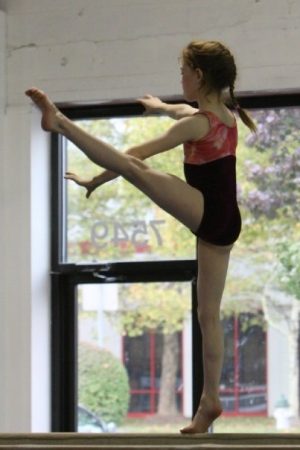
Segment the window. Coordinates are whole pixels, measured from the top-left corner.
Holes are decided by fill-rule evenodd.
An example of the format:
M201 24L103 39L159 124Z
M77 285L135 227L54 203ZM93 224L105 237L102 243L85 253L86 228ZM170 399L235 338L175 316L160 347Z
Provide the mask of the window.
M80 382L77 364L83 354L78 343L82 341L109 351L113 361L117 360L129 382L127 418L127 430L135 431L135 421L157 411L163 354L162 349L163 333L159 326L152 329L140 329L136 335L131 335L127 326L116 334L116 317L121 315L120 302L125 294L132 300L140 289L145 299L157 291L157 305L164 305L164 298L174 295L174 286L182 290L188 312L185 325L177 330L179 349L176 369L173 399L183 426L197 406L202 384L201 339L197 323L195 281L196 277L195 240L187 231L152 204L121 178L101 188L86 202L83 190L62 180L65 170L82 171L81 175L94 175L98 169L84 162L79 152L65 140L53 135L53 145L57 151L52 152L53 205L52 264L53 431L72 431L77 429L77 404L110 429L114 425L105 412L101 415L83 405L77 388ZM274 410L281 395L287 396L292 408L297 408L299 397L297 381L288 380L288 361L298 373L299 363L297 350L287 355L287 339L298 340L299 329L293 318L297 313L299 293L295 281L300 253L299 248L299 154L300 140L298 128L300 109L299 94L242 98L242 102L252 113L259 126L257 136L251 136L245 127L239 123L240 143L238 165L238 187L243 220L243 233L233 252L222 307L225 336L225 358L220 391L226 413L214 426L215 432L233 430L230 416L261 416L257 422L235 421L235 432L275 431ZM142 119L138 105L106 105L95 108L68 109L64 112L86 129L102 135L119 148L127 148L130 144L149 137L170 124L166 117ZM181 175L182 150L176 149L168 159L158 158L151 162L155 167ZM151 432L160 432L156 424L154 428L147 428ZM107 317L117 314L110 325ZM288 386L295 393L290 398ZM114 343L113 347L109 342L110 333ZM188 347L190 363L186 362ZM134 363L133 356L138 358L139 364ZM295 334L286 337L287 330ZM172 422L169 431L175 431Z
M86 202L83 191L63 181L64 172L68 169L76 170L80 164L78 153L63 139L53 136L53 145L57 150L52 162L54 183L53 190L53 245L52 250L53 276L53 431L71 431L77 429L78 417L76 406L85 407L77 389L80 383L80 366L77 374L77 364L82 354L80 342L91 344L91 334L86 334L89 326L94 327L94 335L99 334L94 325L86 325L99 319L101 306L110 299L109 289L119 292L118 296L139 286L153 294L156 285L158 306L162 300L163 288L170 299L177 295L172 286L176 285L185 305L185 315L191 308L193 302L195 309L195 293L194 284L196 269L194 256L195 242L187 232L175 222L169 223L170 219L142 197L135 199L139 191L129 190L130 186L120 180L113 181L107 188L105 202L108 216L104 218L101 197L94 198L94 206ZM100 119L100 127L104 128L114 143L119 142L122 136L121 130L127 130L126 139L132 141L138 137L132 130L141 129L144 119L136 116L140 113L137 105L121 105L109 108L103 107L87 111L70 111L72 118L80 120L80 126L95 128L93 117ZM199 334L197 323L191 320L187 326L186 338L190 351L190 370L197 371L198 385L194 390L198 398L201 390L201 364L191 364L199 356L195 348L193 353L190 343L191 335ZM110 351L126 369L121 348L135 337L123 336L118 332ZM162 356L160 326L154 331L145 330L143 336L156 334L156 364ZM167 126L167 118L151 118L152 127L161 129ZM93 306L89 293L94 289L98 294ZM191 392L187 392L189 402L187 406L190 415L192 410ZM174 394L179 408L182 393ZM158 399L157 394L151 391L151 402ZM180 159L178 159L174 171L180 170ZM131 403L133 409L136 398L132 396ZM98 418L105 422L110 420L103 416ZM109 347L107 333L105 347ZM90 414L96 412L86 408ZM162 160L155 164L165 164ZM122 201L118 202L117 194Z

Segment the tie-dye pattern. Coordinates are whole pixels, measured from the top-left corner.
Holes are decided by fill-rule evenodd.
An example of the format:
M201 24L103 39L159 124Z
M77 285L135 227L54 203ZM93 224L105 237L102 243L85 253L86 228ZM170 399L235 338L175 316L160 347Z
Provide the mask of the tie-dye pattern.
M238 136L236 122L235 125L230 127L224 124L214 113L207 111L203 111L195 114L204 114L208 119L210 123L210 130L203 138L197 141L189 141L184 144L184 163L200 165L231 155L235 156Z
M237 239L241 230L241 217L236 196L236 167L237 125L230 127L221 122L219 118L213 113L204 111L197 113L205 114L210 122L210 129L206 135L200 140L196 142L187 142L184 146L185 155L184 168L185 177L188 184L201 191L204 199L204 211L202 219L198 229L194 234L199 238L212 244L221 246L233 244Z

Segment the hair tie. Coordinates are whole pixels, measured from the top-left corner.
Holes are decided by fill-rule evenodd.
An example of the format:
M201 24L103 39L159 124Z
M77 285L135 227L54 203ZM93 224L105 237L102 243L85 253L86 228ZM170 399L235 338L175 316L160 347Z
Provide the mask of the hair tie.
M241 108L238 102L235 97L234 92L234 86L230 86L229 89L230 95L232 102L234 108L238 110L241 109Z

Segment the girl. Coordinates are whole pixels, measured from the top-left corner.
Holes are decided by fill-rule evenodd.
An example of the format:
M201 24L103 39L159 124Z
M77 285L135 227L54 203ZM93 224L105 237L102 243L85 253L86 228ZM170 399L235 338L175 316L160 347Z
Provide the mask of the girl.
M185 104L169 105L149 95L140 100L148 112L157 112L165 113L178 120L165 134L143 144L131 148L125 153L121 153L110 145L88 134L62 114L42 91L35 88L29 89L26 93L42 112L42 126L44 130L62 134L82 150L88 158L106 170L92 180L85 181L73 174L67 173L66 177L85 187L88 197L95 188L120 175L133 184L162 208L190 229L197 236L197 250L198 272L197 284L198 304L198 316L203 338L204 386L198 409L190 425L182 429L181 433L204 433L221 413L222 408L219 396L219 386L223 357L223 335L220 320L220 304L224 288L231 249L241 230L241 220L236 197L236 170L237 124L234 116L224 103L222 96L228 90L233 105L237 110L242 120L251 130L255 132L255 126L248 114L239 107L234 95L234 86L236 78L236 65L232 54L222 43L214 41L193 41L183 49L181 57L182 86L185 99L189 102L197 102L199 110ZM161 173L151 168L142 161L147 158L174 148L183 143L184 151L184 170L187 183L171 174Z

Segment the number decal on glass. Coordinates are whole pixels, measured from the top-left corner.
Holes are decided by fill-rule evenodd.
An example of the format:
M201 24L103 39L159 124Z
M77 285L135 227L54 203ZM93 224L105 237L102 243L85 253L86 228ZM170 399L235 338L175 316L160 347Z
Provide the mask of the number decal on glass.
M117 222L114 222L113 225L113 234L112 243L116 246L121 243L125 241L129 241L129 236L127 231L126 230L125 226Z
M98 248L104 248L107 246L107 242L105 242L105 240L109 233L108 230L108 225L106 222L102 221L98 221L93 225L91 233L91 240L93 245Z
M161 246L162 244L162 239L157 227L157 225L161 225L164 224L165 221L163 220L153 220L151 221L150 222L150 226L152 229L156 237L158 246Z
M98 221L94 224L91 230L91 239L93 246L99 249L106 247L110 244L117 246L123 242L130 242L133 246L146 245L149 243L150 237L150 233L153 233L157 246L162 246L163 242L159 228L159 226L164 224L165 220L151 220L148 222L144 220L137 220L132 222L122 223L118 222Z
M134 230L131 236L131 241L133 245L146 245L148 242L148 237L145 239L138 239L139 235L146 236L148 235L147 226L146 222L142 220L138 220L140 221L133 222Z

